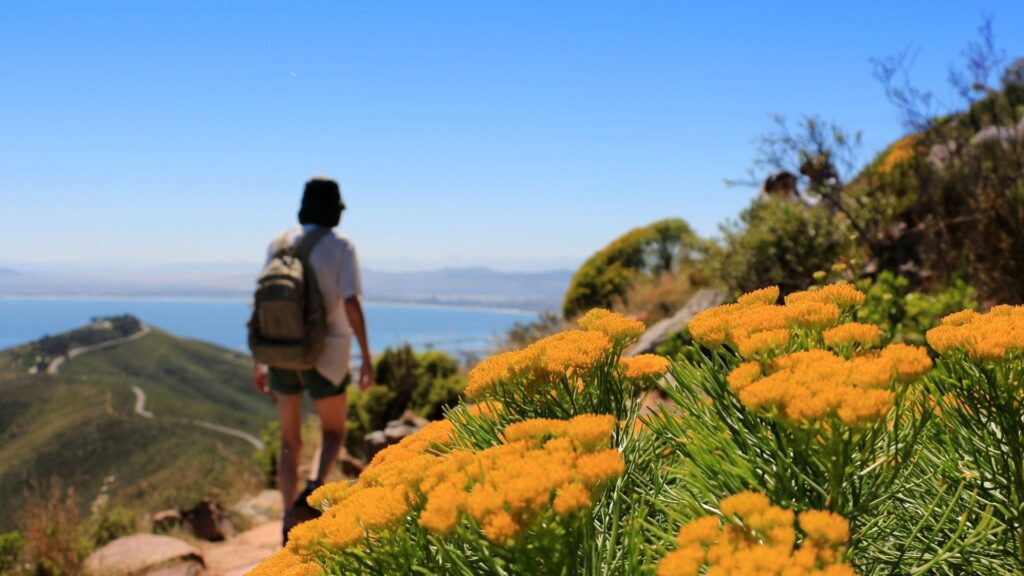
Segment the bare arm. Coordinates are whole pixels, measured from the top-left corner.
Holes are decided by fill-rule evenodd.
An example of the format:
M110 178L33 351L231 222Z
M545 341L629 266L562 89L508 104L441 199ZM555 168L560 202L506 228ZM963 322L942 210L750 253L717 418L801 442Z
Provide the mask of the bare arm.
M267 378L267 366L254 361L252 380L254 388L263 395L269 395L270 391Z
M362 365L360 371L359 386L363 391L373 385L374 379L372 357L367 336L365 319L359 296L353 296L345 299L344 304L347 317L359 344L362 358Z

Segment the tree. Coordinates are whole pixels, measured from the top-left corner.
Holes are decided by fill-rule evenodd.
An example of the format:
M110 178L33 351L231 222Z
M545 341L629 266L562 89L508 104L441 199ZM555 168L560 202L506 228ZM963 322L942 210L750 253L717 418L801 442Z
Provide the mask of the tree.
M678 219L665 219L646 226L633 229L621 236L593 255L576 271L564 300L563 312L564 318L571 318L594 307L609 307L618 299L622 299L638 277L653 276L666 272L675 272L701 258L706 248L705 242L696 235L685 221Z

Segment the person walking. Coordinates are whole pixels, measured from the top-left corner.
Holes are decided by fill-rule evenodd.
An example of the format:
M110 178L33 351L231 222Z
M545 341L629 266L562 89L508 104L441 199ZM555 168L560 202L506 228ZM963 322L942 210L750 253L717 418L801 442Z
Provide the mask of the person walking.
M277 465L277 483L283 499L283 542L287 543L288 533L294 525L318 516L319 512L306 504L306 498L326 480L344 446L347 414L346 388L351 383L350 360L352 337L358 342L362 359L358 379L359 388L364 390L373 384L374 376L365 319L361 301L361 282L355 247L348 237L335 231L345 207L338 182L325 177L315 177L306 183L298 216L299 225L283 232L271 242L265 267L258 285L253 317L250 323L250 343L254 356L253 385L262 394L271 396L275 404L281 431L281 441ZM321 443L313 464L312 475L300 493L298 487L298 466L303 444L301 404L303 391L308 391L320 420ZM302 286L303 279L313 285L295 289L303 315L297 323L281 315L282 271L297 270L295 285ZM281 336L265 336L276 329L279 334L290 325L299 342L305 343L301 362L284 356L288 342L282 344Z

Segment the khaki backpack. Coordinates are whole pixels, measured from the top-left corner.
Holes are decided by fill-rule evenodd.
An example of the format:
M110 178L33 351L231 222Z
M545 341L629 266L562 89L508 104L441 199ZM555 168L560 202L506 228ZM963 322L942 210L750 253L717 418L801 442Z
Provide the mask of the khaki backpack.
M313 369L324 349L327 327L325 307L314 270L308 263L309 256L315 246L331 229L318 227L303 236L294 248L290 245L286 234L276 241L273 255L261 271L257 283L252 314L248 326L248 344L255 360L275 368L298 370Z

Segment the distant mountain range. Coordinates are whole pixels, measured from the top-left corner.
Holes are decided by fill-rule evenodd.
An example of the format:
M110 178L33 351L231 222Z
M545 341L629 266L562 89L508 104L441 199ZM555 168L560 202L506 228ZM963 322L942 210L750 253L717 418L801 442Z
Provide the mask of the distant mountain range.
M36 264L0 267L0 297L187 297L246 298L250 296L259 266L253 263L219 263L170 265L146 267L113 267ZM558 310L572 275L571 269L545 272L507 272L478 267L448 268L426 271L382 271L367 269L362 270L364 294L369 301L480 306L544 310Z

